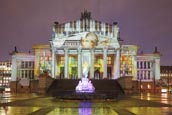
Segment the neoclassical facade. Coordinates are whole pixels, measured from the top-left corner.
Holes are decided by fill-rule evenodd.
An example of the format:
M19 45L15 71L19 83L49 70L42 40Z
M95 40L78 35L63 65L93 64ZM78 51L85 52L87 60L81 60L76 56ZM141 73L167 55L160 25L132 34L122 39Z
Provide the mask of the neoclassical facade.
M52 39L50 40L50 44L42 45L37 45L33 46L35 53L34 75L38 77L40 73L47 70L52 78L61 79L81 79L83 75L83 69L86 68L88 69L88 77L91 79L116 79L127 76L132 76L133 80L151 81L160 79L160 53L156 51L150 54L139 54L139 46L135 45L124 45L120 43L121 41L119 35L119 28L117 23L110 24L98 21L91 18L90 12L83 12L79 20L72 21L67 23L62 23L54 22L53 28Z
M53 78L59 77L67 79L70 78L81 78L82 74L83 68L87 67L89 72L89 78L107 79L105 78L115 79L119 78L120 74L120 44L118 39L119 37L119 29L117 25L117 23L111 24L109 24L98 21L91 19L90 14L89 12L86 12L82 13L81 19L67 23L63 24L59 24L58 22L55 22L53 28L53 37L51 41L50 40L51 45L52 55L52 69L51 74ZM100 73L95 76L96 74L95 72Z
M34 62L35 56L29 53L16 53L12 55L12 59L11 64L12 62L11 71L11 81L15 81L19 80L23 78L30 79L34 79Z

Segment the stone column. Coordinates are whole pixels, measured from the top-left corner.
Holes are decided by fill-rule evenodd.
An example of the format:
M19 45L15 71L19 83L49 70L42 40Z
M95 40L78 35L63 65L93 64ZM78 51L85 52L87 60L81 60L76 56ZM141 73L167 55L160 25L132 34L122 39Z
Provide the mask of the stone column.
M119 47L116 51L116 58L115 62L116 60L115 65L116 63L115 72L115 77L114 75L113 79L118 79L120 76L120 49Z
M55 48L52 48L52 68L51 75L52 73L52 78L55 78L56 76L56 52Z
M103 58L104 62L103 65L104 67L103 78L107 78L107 48L104 48L103 51Z
M149 76L148 75L149 71L147 69L146 74L146 78L148 81Z
M64 67L65 65L65 69L64 78L67 79L68 77L68 48L64 48L65 58L65 63Z
M141 69L141 62L139 60L139 69Z
M91 49L91 65L90 78L94 78L94 49Z
M151 68L150 73L150 79L153 78L154 74L153 76L153 70Z
M154 69L155 75L155 80L159 80L160 78L160 57L157 57L155 60L155 71Z
M81 50L82 49L78 48L78 78L82 78L82 59Z
M145 71L142 71L142 77L144 81L145 78ZM143 63L143 65L144 65L144 64Z
M146 61L146 69L148 69L148 61Z

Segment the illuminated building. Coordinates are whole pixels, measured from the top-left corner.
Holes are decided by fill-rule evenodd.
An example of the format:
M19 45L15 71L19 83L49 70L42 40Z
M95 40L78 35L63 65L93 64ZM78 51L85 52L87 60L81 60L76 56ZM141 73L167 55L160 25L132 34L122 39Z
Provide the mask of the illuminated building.
M119 34L119 28L117 22L110 24L95 20L91 18L91 13L86 11L81 14L81 19L61 24L55 21L53 27L52 39L48 42L51 44L37 45L33 45L34 52L34 56L30 55L14 55L12 58L12 64L14 65L12 69L12 80L16 80L15 76L27 77L28 73L23 71L19 71L23 69L15 70L21 65L22 61L29 61L34 62L34 76L32 68L29 70L36 79L44 71L48 72L51 77L57 79L81 79L83 76L83 70L86 66L88 69L88 79L117 79L121 77L125 77L129 76L132 77L132 80L140 84L134 86L140 87L140 90L146 90L150 91L155 90L155 81L160 80L160 54L155 47L155 51L151 54L138 54L139 46L135 45L125 45L121 44L121 40Z
M18 80L22 78L33 79L34 77L34 58L35 56L29 53L16 53L12 55L12 71L11 80L14 81Z
M51 55L52 57L51 53L50 46L51 45L45 44L40 45L42 44L38 45L34 45L33 48L35 53L34 56L35 54L34 67L34 76L38 77L40 74L41 73L43 73L43 71L49 71L47 72L51 73L51 63L52 65L51 60Z
M11 79L11 60L6 60L8 61L0 62L0 87L9 87L9 83Z
M89 78L106 79L115 79L119 78L120 74L120 44L118 40L119 29L117 25L117 23L111 24L109 24L98 21L91 19L90 13L89 12L85 12L81 14L81 19L67 23L63 24L58 24L60 23L55 22L53 28L53 37L51 41L50 40L51 45L52 57L51 61L52 65L51 72L51 76L54 78L60 78L69 79L73 78L80 79L82 76L82 74L84 66L87 66L89 69ZM98 76L94 76L96 70L99 74Z
M172 66L162 66L160 67L161 73L161 82L160 83L163 87L164 88L168 91L172 91Z
M140 87L142 92L159 92L159 89L156 88L156 86L160 79L160 56L161 56L159 52L157 51L157 47L155 47L155 51L151 54L144 54L142 53L137 55L137 80L140 81Z
M149 54L144 54L138 55L139 46L133 45L121 45L119 39L119 28L117 25L117 23L109 24L98 21L92 19L90 12L83 12L79 20L72 21L68 23L59 24L58 22L55 22L53 28L53 36L51 41L50 39L50 45L37 45L32 47L35 49L35 71L43 71L43 68L49 71L51 76L58 79L62 78L65 79L70 79L74 78L79 79L82 77L82 70L84 66L89 66L89 78L96 79L98 76L98 79L116 79L122 76L133 76L132 80L140 80L140 75L144 74L143 75L143 81L151 81L155 76L155 79L160 79L160 55L155 53ZM97 70L100 74L97 76L95 76ZM39 72L36 72L35 75L39 75Z

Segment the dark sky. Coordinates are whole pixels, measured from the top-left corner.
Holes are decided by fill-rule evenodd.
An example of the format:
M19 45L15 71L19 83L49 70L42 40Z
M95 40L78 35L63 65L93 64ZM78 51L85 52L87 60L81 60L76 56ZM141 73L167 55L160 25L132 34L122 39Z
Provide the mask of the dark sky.
M47 43L51 38L51 34L53 22L57 21L61 23L70 21L75 20L80 18L80 14L85 9L92 12L92 18L101 21L109 23L118 22L118 26L120 27L121 37L124 41L124 44L128 44L139 45L141 49L139 49L145 53L151 53L154 51L154 47L157 46L159 51L162 53L161 61L161 65L172 65L172 0L0 0L0 61L4 61L10 58L9 54L14 48L15 45L20 52L28 52L30 49L32 52L32 45L37 44L42 44Z

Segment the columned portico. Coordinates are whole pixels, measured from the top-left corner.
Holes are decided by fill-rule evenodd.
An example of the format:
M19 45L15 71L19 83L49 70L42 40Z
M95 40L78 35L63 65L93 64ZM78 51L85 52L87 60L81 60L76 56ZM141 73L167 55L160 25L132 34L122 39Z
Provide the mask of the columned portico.
M102 52L99 48L99 50L96 50L95 48L88 50L83 49L79 47L80 48L76 48L77 56L76 58L77 62L77 75L76 75L78 79L82 78L83 66L84 66L82 60L83 62L83 56L85 56L89 58L90 62L88 62L89 66L89 77L93 79L95 76L94 77L95 67L95 56L97 53L101 55L102 55L102 60L103 60L101 68L101 71L103 68L102 75L101 79L106 79L107 77L107 64L108 52L108 48L102 48ZM55 78L61 75L58 75L58 73L62 73L63 72L59 69L55 67L59 65L55 65L61 63L57 61L60 61L57 59L59 55L60 50L56 50L55 48L52 48L52 68L51 72L52 74L52 78ZM112 79L116 79L120 77L120 49L116 49L116 53L114 55L114 60L113 67L114 65L114 70L112 74ZM69 48L64 48L64 77L65 79L69 79L69 65L72 65L70 64L69 63L69 52L71 52L71 49ZM85 53L88 53L86 56ZM62 53L61 51L60 55ZM99 52L101 51L102 53ZM83 53L84 55L81 54Z
M80 48L78 48L74 51L77 53L77 57L75 57L76 62L77 66L76 71L77 71L76 75L78 79L82 78L83 76L83 70L85 65L82 64L86 63L82 61L86 61L82 59L86 57L91 61L87 63L89 67L89 74L88 76L92 79L96 78L95 77L94 75L95 71L95 55L97 55L97 54L101 56L102 54L102 58L100 58L103 61L99 61L100 66L98 68L100 69L100 73L102 73L100 78L102 79L106 79L108 75L107 74L108 61L107 63L108 55L108 50L107 48L103 48L102 51L99 49L100 50L92 49L88 50ZM74 62L69 61L69 51L71 55L71 49L67 48L62 49L65 51L62 54L61 49L57 50L54 48L52 48L52 68L51 72L52 74L52 78L58 78L59 75L61 79L62 78L59 73L63 73L63 72L60 68L61 67L63 67L63 65L59 65L62 62L58 62L61 61L59 55L63 55L64 54L64 75L64 79L69 79L71 74L70 71L73 72L72 69L71 71L72 66L69 66L73 63L76 63ZM114 61L113 65L115 66L114 69L111 74L113 74L112 79L116 79L120 77L120 53L118 49L114 55ZM101 51L103 53L100 53ZM58 65L61 66L59 67L58 66ZM74 55L76 55L75 53Z
M108 77L107 73L108 73L110 77L109 76L110 79L112 74L113 75L112 79L117 79L120 75L120 52L117 50L116 52L112 50L115 49L119 47L119 42L117 38L118 38L119 29L117 25L117 23L112 24L108 24L103 22L99 22L95 20L91 19L90 15L85 12L81 17L81 19L67 23L63 24L59 24L58 22L55 22L53 28L53 34L54 36L51 42L53 47L57 48L56 49L56 50L60 50L64 49L64 52L60 52L60 54L56 55L54 51L52 51L52 74L52 75L54 79L56 75L58 79L59 74L64 70L64 77L65 79L72 78L76 78L80 79L83 75L83 69L87 69L89 75L88 75L91 79L95 78L94 73L97 72L99 77L97 78L100 79L105 79ZM57 61L56 60L56 56L59 56ZM112 65L114 68L114 70L112 70ZM111 59L109 60L107 62L107 59ZM58 63L53 63L55 61ZM114 53L114 57L112 56ZM111 62L113 61L114 63Z

